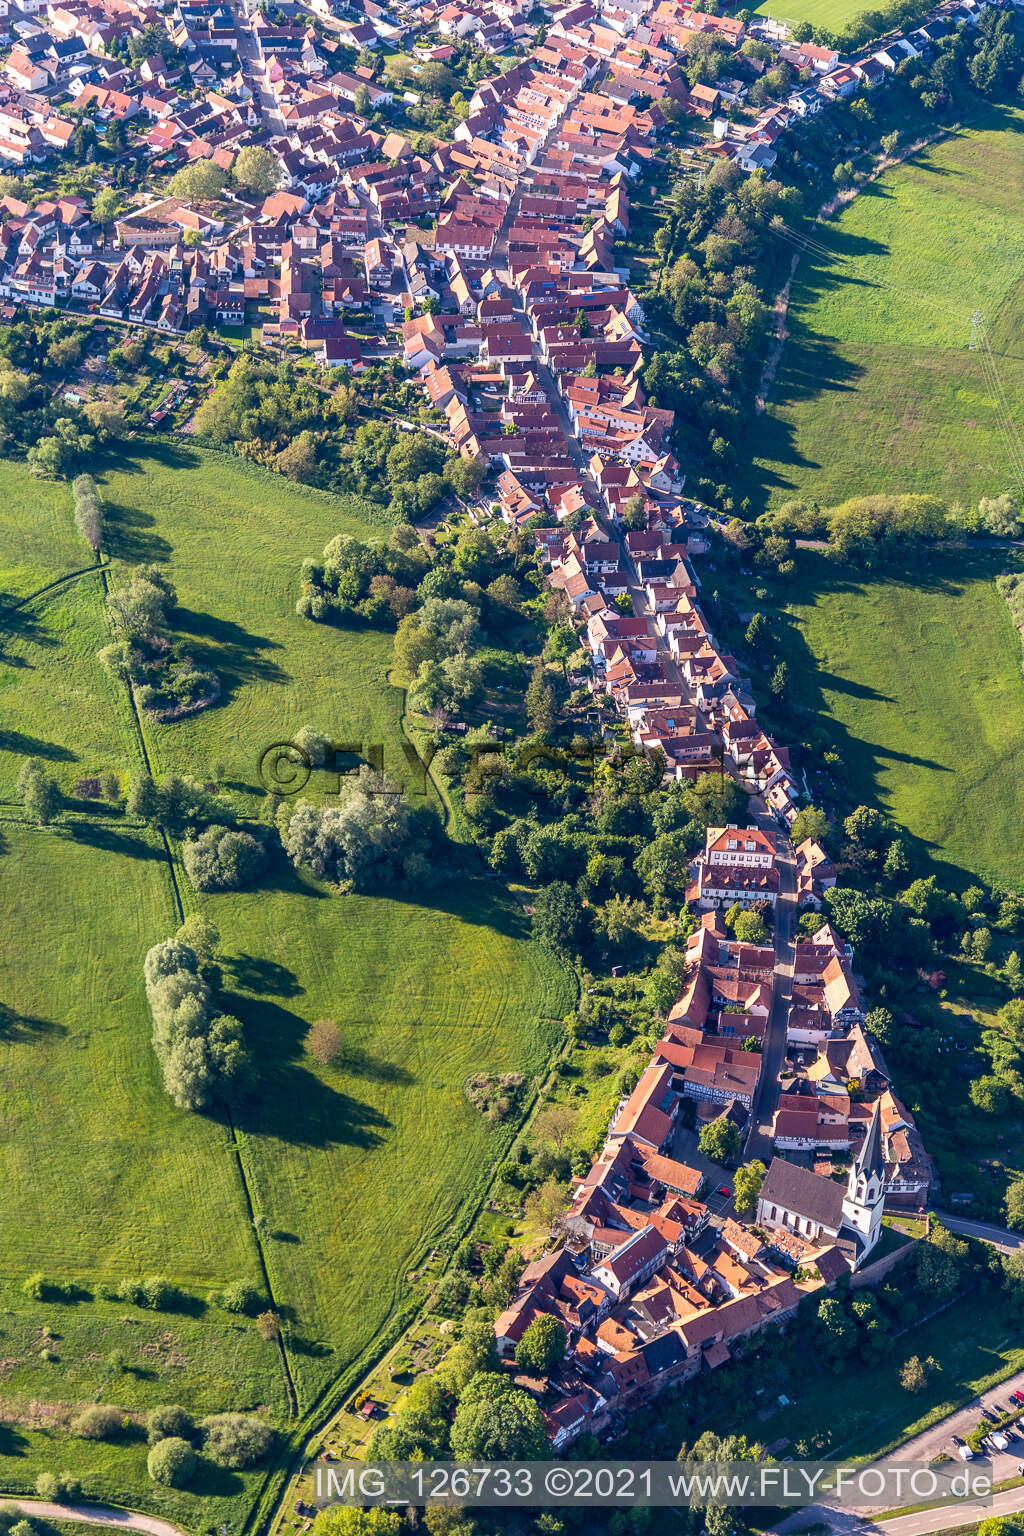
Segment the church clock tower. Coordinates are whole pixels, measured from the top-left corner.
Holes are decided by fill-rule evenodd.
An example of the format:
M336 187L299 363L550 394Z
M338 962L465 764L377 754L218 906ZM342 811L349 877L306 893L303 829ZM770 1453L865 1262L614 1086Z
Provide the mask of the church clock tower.
M880 1238L885 1191L885 1167L882 1144L879 1104L876 1100L866 1138L849 1173L847 1193L843 1201L844 1226L857 1235L860 1263Z

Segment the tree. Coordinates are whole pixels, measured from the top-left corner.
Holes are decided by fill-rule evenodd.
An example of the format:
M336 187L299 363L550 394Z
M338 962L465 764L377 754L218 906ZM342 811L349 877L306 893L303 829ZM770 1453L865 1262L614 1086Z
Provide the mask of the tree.
M857 1329L854 1320L841 1301L835 1297L827 1297L819 1301L815 1314L816 1330L819 1341L819 1350L822 1356L829 1364L836 1365L851 1352L856 1343Z
M211 921L199 914L195 913L188 916L175 934L175 939L193 950L200 968L214 961L220 940L220 932Z
M452 1457L458 1461L543 1459L552 1453L540 1408L527 1393L513 1388L509 1378L482 1372L471 1380L464 1391L451 1430Z
M232 179L237 187L263 194L273 193L281 183L281 168L276 156L270 151L257 145L246 145L239 152L232 168Z
M75 524L78 531L90 546L94 553L98 552L102 538L103 514L95 483L91 476L83 474L76 477L72 485Z
M185 841L182 847L182 862L195 889L205 892L238 889L253 883L266 863L266 851L263 844L249 833L211 824L197 838Z
M105 228L116 221L120 217L123 207L123 201L120 193L112 187L104 187L97 193L92 203L91 212L93 221Z
M56 435L41 438L28 452L27 458L28 467L32 473L43 479L57 479L64 478L70 469L74 455L71 446L64 438Z
M525 703L527 718L531 729L536 735L549 736L554 730L556 719L554 693L546 678L543 666L539 661L534 667L526 693Z
M334 1021L327 1019L320 1019L311 1026L306 1036L305 1049L316 1061L323 1065L328 1065L336 1061L341 1052L343 1044L342 1032Z
M637 493L627 499L622 505L620 519L623 527L630 531L641 531L646 527L647 517L645 499L641 494Z
M754 1160L737 1169L734 1178L734 1202L736 1209L740 1214L750 1216L756 1207L757 1200L766 1171L765 1166L760 1160Z
M929 1356L924 1360L915 1354L904 1362L899 1371L900 1386L907 1392L916 1395L924 1391L939 1368L934 1358Z
M372 104L369 91L365 83L357 87L353 100L353 104L356 114L363 118L369 118L372 112Z
M226 1413L208 1417L202 1421L200 1427L204 1433L204 1450L207 1456L219 1466L232 1469L243 1469L255 1465L265 1457L274 1441L274 1430L261 1420L246 1415Z
M56 783L45 771L39 758L28 758L18 774L17 787L28 815L40 826L48 826L60 809L63 802L63 797Z
M267 1310L259 1314L256 1319L256 1327L261 1338L268 1342L279 1339L281 1335L280 1319L277 1313L272 1310Z
M735 1124L723 1115L703 1126L698 1139L698 1147L701 1154L715 1162L725 1165L736 1159L739 1155L741 1147L741 1137Z
M1018 1231L1024 1230L1024 1178L1018 1178L1008 1186L1005 1197L1005 1209L1007 1225L1012 1229Z
M172 1488L185 1487L195 1472L196 1456L192 1447L183 1438L169 1437L160 1440L149 1452L146 1469L153 1480Z
M535 899L532 926L533 935L546 947L561 955L568 957L578 953L584 932L584 914L578 898L572 887L565 881L554 881L538 893Z
M893 1046L895 1039L895 1018L889 1009L879 1006L869 1011L865 1018L865 1026L883 1047Z
M768 929L766 923L756 912L745 910L738 914L733 924L733 931L737 940L741 943L756 946L764 945L768 938Z
M788 831L794 846L806 840L811 840L819 843L826 839L831 829L831 824L825 812L813 806L807 806L798 813Z
M789 683L789 675L788 662L780 661L773 670L769 683L769 689L774 698L781 699L787 691Z
M225 1310L234 1314L255 1315L262 1306L264 1299L259 1287L249 1281L240 1280L229 1283L218 1295L218 1304Z
M758 612L754 614L747 626L744 637L746 647L757 656L769 653L772 648L772 638L769 622L763 613Z
M547 1377L557 1364L564 1358L567 1344L566 1330L560 1320L548 1313L540 1313L527 1325L516 1349L516 1364L522 1370L535 1377Z
M542 1143L550 1142L555 1148L560 1153L575 1130L577 1118L575 1112L567 1106L555 1103L547 1106L538 1114L534 1122L533 1131Z
M853 842L862 848L877 849L889 826L882 814L872 807L861 805L846 817L843 824L844 833Z
M315 1520L313 1527L314 1536L401 1536L406 1528L401 1516L396 1511L375 1507L364 1508L335 1504L321 1509Z
M223 192L228 180L227 172L212 159L197 159L179 170L171 179L168 189L171 196L186 202L206 203L214 200Z

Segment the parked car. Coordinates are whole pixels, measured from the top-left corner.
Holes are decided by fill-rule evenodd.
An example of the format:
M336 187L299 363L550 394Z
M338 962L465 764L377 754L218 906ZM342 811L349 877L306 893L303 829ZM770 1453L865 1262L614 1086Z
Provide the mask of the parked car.
M996 1430L990 1434L988 1438L992 1446L1001 1451L1007 1450L1009 1443L1006 1435L1002 1431Z
M718 1195L729 1198L731 1197L732 1191L730 1187L723 1185L718 1188L716 1192Z

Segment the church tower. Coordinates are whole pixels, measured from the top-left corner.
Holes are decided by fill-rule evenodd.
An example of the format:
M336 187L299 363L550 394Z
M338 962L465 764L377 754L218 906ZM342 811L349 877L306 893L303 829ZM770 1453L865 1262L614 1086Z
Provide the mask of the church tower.
M867 1136L849 1173L847 1193L843 1201L844 1226L857 1235L860 1263L880 1238L885 1188L885 1167L882 1144L879 1104L876 1100Z

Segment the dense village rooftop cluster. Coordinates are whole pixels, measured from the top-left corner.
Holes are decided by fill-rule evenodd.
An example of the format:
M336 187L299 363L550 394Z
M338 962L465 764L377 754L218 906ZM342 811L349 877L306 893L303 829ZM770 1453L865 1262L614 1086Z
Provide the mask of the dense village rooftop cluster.
M679 114L713 120L712 152L748 170L771 170L779 134L834 99L874 85L908 55L927 52L958 19L974 19L987 0L948 0L928 22L863 59L842 62L833 50L791 42L785 30L759 17L749 27L811 82L733 122L725 113L743 102L766 64L738 53L748 28L737 18L711 16L677 0L588 0L568 6L548 5L544 40L525 52L534 30L525 0L476 0L473 5L312 1L308 11L286 0L269 16L212 0L178 0L168 12L140 0L28 0L4 8L0 39L9 45L0 80L0 163L29 170L68 152L76 129L69 107L97 128L132 125L119 156L133 166L139 148L154 179L201 160L231 172L241 150L256 143L275 157L278 190L198 202L157 196L101 228L83 198L4 199L0 241L0 298L82 308L175 333L206 322L233 326L270 310L265 336L307 346L327 365L359 368L367 349L345 332L345 314L370 307L381 324L435 296L442 313L405 327L404 354L412 362L470 359L485 369L532 363L505 304L525 305L537 361L578 374L590 364L629 371L642 315L614 261L614 241L629 233L629 183L645 168ZM419 104L415 68L443 65L463 41L496 56L517 45L521 55L476 84L448 141L372 127L364 114ZM629 459L639 428L664 458L669 433L643 401L579 391L564 400L590 450ZM384 82L366 55L391 45L409 49L415 62L405 90ZM683 67L695 48L727 61L721 80L692 84ZM535 400L527 390L505 402L521 434L544 431L528 419ZM155 50L130 62L128 43L142 37ZM488 277L499 270L509 279L497 289Z

